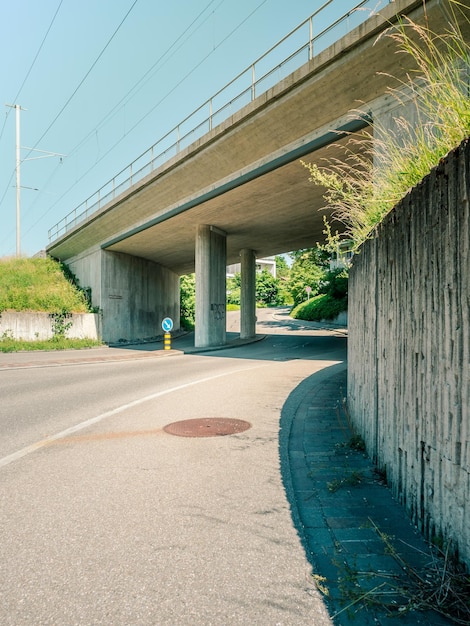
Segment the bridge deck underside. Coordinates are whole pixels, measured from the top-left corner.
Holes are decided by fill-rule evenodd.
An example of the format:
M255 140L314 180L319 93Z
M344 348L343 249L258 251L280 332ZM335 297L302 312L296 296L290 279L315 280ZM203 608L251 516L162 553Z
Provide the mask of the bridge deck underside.
M227 233L227 263L238 262L241 249L253 249L259 257L310 247L323 238L323 190L309 182L309 174L299 160L323 164L325 158L339 156L334 146L340 139L331 132L345 126L354 109L361 108L368 112L374 107L376 112L393 100L387 90L413 71L413 61L405 55L397 55L396 43L389 37L376 37L388 23L385 10L383 16L375 15L353 32L323 52L175 157L83 223L76 225L47 249L50 253L65 261L96 247L120 252L154 261L178 274L194 271L196 229L199 224L213 225ZM430 0L426 5L428 26L436 32L445 32L446 16L440 2ZM407 9L412 17L422 20L422 2L398 0L388 7L389 19L393 19L394 12ZM468 31L468 23L461 26Z
M251 181L241 184L219 196L208 200L171 218L140 231L106 247L107 249L146 258L182 274L194 271L194 243L198 224L209 224L227 232L227 264L239 262L240 250L246 248L255 250L258 258L302 248L313 247L317 241L323 240L323 214L329 214L329 210L320 210L327 205L322 197L325 190L309 182L309 171L297 160ZM303 157L303 161L321 163L324 157L330 157L338 151L331 147ZM339 231L342 225L337 223Z

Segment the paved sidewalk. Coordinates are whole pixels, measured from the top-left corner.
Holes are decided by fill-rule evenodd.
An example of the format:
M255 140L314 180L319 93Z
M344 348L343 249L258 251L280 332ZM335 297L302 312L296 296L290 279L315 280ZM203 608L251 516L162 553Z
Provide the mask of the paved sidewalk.
M334 624L379 625L407 625L431 624L435 626L454 623L435 612L416 610L400 590L412 587L415 582L412 571L418 572L424 581L430 583L436 561L427 544L411 523L402 506L394 500L390 490L376 473L365 452L350 448L351 433L346 417L338 406L346 392L346 364L324 370L304 381L297 390L296 397L288 399L281 418L281 458L284 480L292 507L293 517L320 589L324 589ZM420 602L421 593L417 591L411 593L415 602Z

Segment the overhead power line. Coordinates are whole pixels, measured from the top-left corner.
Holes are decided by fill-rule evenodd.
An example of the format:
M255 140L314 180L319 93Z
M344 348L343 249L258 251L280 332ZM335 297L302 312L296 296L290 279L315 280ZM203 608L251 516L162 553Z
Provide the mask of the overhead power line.
M118 103L102 119L92 132L91 132L70 151L69 155L74 154L93 133L116 111L123 102L127 103L135 90L143 85L144 81L150 77L153 71L177 45L200 18L217 0L211 0L201 12L172 44L132 87ZM263 0L250 12L251 13L236 26L206 55L189 70L158 102L134 124L129 132L133 131L142 122L166 99L195 71L224 43L262 6L269 0ZM117 28L73 92L45 131L34 145L34 148L39 144L62 114L101 58L139 0L135 0ZM45 211L26 232L30 232L67 194L79 182L83 179L90 170L86 171L71 187L62 194L60 198ZM100 157L97 163L103 160L122 140L124 136ZM49 183L58 168L57 167L46 182ZM217 4L217 8L225 1L222 0Z
M85 81L103 55L139 0L134 0L134 1L124 17L109 39L104 47L71 95L44 132L29 151L27 156L34 151L42 140L47 134L62 114ZM17 95L18 96L22 89L31 71L50 30L60 8L62 4L63 0L60 0L59 5L38 51L28 72L26 77L23 82ZM7 193L15 172L13 171L0 201L0 207L3 202ZM2 130L2 135L6 122L6 118Z
M99 54L86 73L60 110L44 132L34 145L33 148L36 148L37 146L47 134L57 121L74 97L95 67L113 40L122 26L125 22L139 0L134 0L134 1L124 17Z
M60 1L52 19L46 32L40 45L32 62L20 87L12 102L17 103L20 95L27 80L37 60L52 27L63 2L63 0ZM0 132L0 141L1 141L4 131L8 117L10 113L10 108L6 114L4 122L2 128Z
M194 32L175 50L174 48L208 9L217 0L211 0L206 6L190 24L160 56L152 65L113 107L112 109L107 112L93 129L70 151L69 156L73 155L88 139L92 136L109 120L113 118L116 113L122 109L121 105L125 106L136 92L137 88L140 90L149 79L157 66L166 58L165 63L170 59L169 53L173 50L174 54L178 50L193 36ZM225 0L221 0L214 10L215 12Z
M235 27L206 55L189 70L153 107L134 124L126 134L133 131L164 101L190 76L224 43L242 26L251 18L253 14L263 6L269 0L262 0L253 10L250 14ZM91 171L96 167L97 163L101 162L108 154L114 150L125 137L124 135L119 139L87 170L83 173L81 177L62 194L53 205L50 206L38 219L29 230L35 227L71 190L79 182ZM74 147L72 154L76 149Z
M145 79L149 80L154 69L167 57L165 63L172 57L168 55L204 14L217 0L211 0L206 6L188 26L142 76L127 92L121 99L100 121L78 144L76 144L68 154L69 158L75 154L86 142L92 136L110 119L120 110L123 101L126 105L135 90L142 87L145 83ZM56 203L51 206L46 212L42 214L26 233L30 232L53 207L79 182L83 179L90 170L87 170L76 182L63 193ZM46 187L60 168L56 167L44 186ZM220 0L214 10L217 10L226 0ZM180 49L182 45L188 41L190 37L187 37L174 52ZM114 144L111 149L104 153L103 158L118 144ZM38 195L29 210L34 206L39 199ZM8 184L11 183L14 173L13 171ZM6 193L6 190L0 202L2 203ZM93 166L98 162L103 159L99 159ZM122 140L122 137L118 142Z

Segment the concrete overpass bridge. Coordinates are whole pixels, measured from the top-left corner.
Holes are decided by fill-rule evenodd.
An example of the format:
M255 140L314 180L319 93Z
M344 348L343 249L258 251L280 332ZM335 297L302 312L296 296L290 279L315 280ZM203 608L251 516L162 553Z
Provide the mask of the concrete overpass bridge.
M163 317L170 316L179 324L179 275L196 271L196 346L203 347L225 344L225 268L230 263L242 262L242 291L241 336L245 338L255 334L255 258L312 246L323 238L322 191L308 182L308 174L298 160L319 162L346 133L358 130L379 117L385 121L396 101L387 94L388 74L404 79L409 59L396 53L391 38L376 38L398 14L407 14L417 20L422 19L422 0L390 0L378 14L363 14L362 22L316 55L310 20L305 25L309 32L305 43L286 61L279 62L275 70L296 64L286 77L266 87L276 74L270 71L259 81L252 79L248 89L236 94L218 112L198 110L191 121L198 124L191 131L172 140L170 134L52 229L47 252L67 264L79 279L82 286L91 286L93 303L103 311L103 340L134 339L159 335ZM425 5L432 30L443 31L446 18L445 1L429 0ZM350 112L360 105L370 116L366 119L352 119ZM239 107L228 116L228 106ZM307 57L306 63L298 60L300 53ZM234 80L229 89L237 88ZM213 108L213 98L207 104Z

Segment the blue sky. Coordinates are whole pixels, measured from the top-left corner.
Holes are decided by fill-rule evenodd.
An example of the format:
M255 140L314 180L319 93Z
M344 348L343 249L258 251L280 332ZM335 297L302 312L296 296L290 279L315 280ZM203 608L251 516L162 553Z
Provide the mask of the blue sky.
M0 37L0 257L14 255L16 250L15 147L16 139L15 111L5 104L18 104L25 109L21 113L21 253L27 257L46 247L49 229L298 25L326 3L322 0L182 0L176 3L153 0L17 0L10 2L1 1ZM323 12L315 27L320 29L357 4L357 0L334 0ZM48 152L60 153L67 156L35 159L45 153L29 151L31 147ZM374 9L379 0L367 4Z

